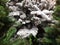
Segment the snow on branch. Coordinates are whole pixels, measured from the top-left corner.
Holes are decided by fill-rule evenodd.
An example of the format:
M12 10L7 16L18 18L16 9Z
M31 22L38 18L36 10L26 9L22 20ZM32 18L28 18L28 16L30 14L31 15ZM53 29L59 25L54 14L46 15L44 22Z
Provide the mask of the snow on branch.
M38 25L43 24L41 23L45 21L49 21L54 22L52 21L53 19L52 13L53 14L54 13L55 3L56 5L56 0L23 0L19 2L19 0L15 1L17 0L12 0L14 1L10 0L10 1L6 3L6 5L10 10L9 16L13 17L18 20L16 22L17 24L18 22L20 23L18 24L22 24L21 28L19 28L19 29L16 34L22 37L22 38L26 38L27 37L31 34L34 36L36 36L38 32L39 28L38 29ZM17 26L20 27L19 25Z

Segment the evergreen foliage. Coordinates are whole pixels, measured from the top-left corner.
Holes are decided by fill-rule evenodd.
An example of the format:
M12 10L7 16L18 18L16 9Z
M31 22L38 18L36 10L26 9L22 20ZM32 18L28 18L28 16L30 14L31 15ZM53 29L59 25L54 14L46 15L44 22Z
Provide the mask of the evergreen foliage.
M7 0L0 0L0 45L60 45L60 0L57 0L57 3L54 14L53 15L54 19L58 20L59 23L56 24L50 27L46 27L45 30L46 33L45 33L43 38L37 38L32 36L32 35L29 37L25 39L20 39L20 37L19 37L14 40L12 38L15 33L16 33L17 29L13 26L11 25L14 24L15 21L13 21L11 20L13 19L8 17L9 11L10 10L6 7L5 2L6 4Z

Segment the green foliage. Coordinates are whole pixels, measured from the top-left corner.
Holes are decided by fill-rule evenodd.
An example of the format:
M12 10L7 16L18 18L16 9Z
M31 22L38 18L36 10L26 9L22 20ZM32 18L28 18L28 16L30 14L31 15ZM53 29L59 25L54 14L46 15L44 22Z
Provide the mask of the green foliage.
M57 0L57 3L54 14L53 15L54 19L56 19L59 23L55 24L54 26L48 27L45 28L45 33L46 31L44 38L42 40L42 44L44 45L60 45L60 4L60 0ZM54 43L55 43L56 44L54 44Z
M60 0L56 0L58 6L59 4L60 6Z
M16 28L12 27L8 30L8 31L6 35L2 38L1 37L0 44L3 45L32 45L31 39L32 40L30 36L28 41L28 39L22 39L19 37L14 40L13 39L12 37L16 31Z
M12 27L8 30L8 31L6 36L4 40L5 42L9 40L14 34L16 32L16 28Z
M9 0L0 0L0 18L3 17L7 16L9 12L8 8L6 6L6 2Z
M8 33L4 34L6 35L2 37L4 38L1 38L0 42L3 43L0 45L6 45L10 44L10 40L12 36L13 36L16 31L16 28L12 27L6 32Z
M0 0L0 4L1 6L5 6L6 8L6 2L9 0Z
M60 5L58 6L56 6L54 15L53 15L56 20L60 20Z
M0 37L4 35L4 33L6 33L9 28L12 24L13 23L10 19L9 21L9 17L7 17L9 13L9 10L6 6L6 2L9 0L0 0L0 34L1 32Z
M8 10L5 9L5 7L0 5L0 18L3 17L7 16L8 14Z
M59 23L54 25L54 26L51 27L46 27L45 30L46 33L45 33L43 38L37 38L32 36L29 37L27 39L21 39L20 37L15 38L15 40L13 40L13 36L17 30L18 30L15 28L17 26L21 24L19 22L17 23L15 21L17 21L13 17L7 17L9 13L9 9L8 9L5 4L8 0L0 0L0 35L1 37L0 37L0 45L60 45L60 0L57 0L57 4L55 9L55 11L53 15L55 20L56 19L57 21L59 21ZM13 26L13 24L16 24ZM14 26L15 26L15 27Z
M1 21L0 24L0 30L4 25Z

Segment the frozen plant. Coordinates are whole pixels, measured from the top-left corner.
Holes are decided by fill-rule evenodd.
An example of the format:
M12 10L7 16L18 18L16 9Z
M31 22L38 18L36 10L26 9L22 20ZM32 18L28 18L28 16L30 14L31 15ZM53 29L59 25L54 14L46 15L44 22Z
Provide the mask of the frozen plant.
M42 24L42 22L46 22L46 21L49 23L50 21L52 23L56 21L53 21L53 16L52 15L54 12L53 9L55 5L55 1L54 0L53 1L51 1L51 4L49 0L40 0L40 3L39 0L36 1L36 0L23 0L20 3L19 0L16 1L16 0L14 0L13 1L11 0L10 1L6 3L6 6L9 7L10 10L11 10L9 14L9 17L14 17L15 19L17 19L16 23L20 25L17 25L17 27L21 27L17 29L18 31L17 31L16 35L20 36L21 38L25 38L32 34L33 36L36 36L37 35L37 32L39 34L39 32L38 31L42 31L42 32L40 32L40 34L45 32L43 32L44 31L43 29L42 26L40 26ZM16 24L12 25L16 27ZM47 26L48 24L46 24ZM20 26L21 23L21 26ZM18 18L18 19L17 19ZM41 28L41 29L40 29ZM42 29L42 30L41 29ZM43 30L43 31L42 31Z

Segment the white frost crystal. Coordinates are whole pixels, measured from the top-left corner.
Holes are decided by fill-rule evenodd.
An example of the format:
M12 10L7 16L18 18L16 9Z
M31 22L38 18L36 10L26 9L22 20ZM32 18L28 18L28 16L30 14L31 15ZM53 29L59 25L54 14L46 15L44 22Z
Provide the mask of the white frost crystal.
M27 23L23 21L22 24L26 24Z
M18 7L16 6L9 6L9 9L13 11L17 11Z
M22 36L20 37L25 38L31 35L32 34L34 36L36 36L38 32L37 33L38 28L34 27L32 29L28 29L24 28L25 29L20 29L17 33L17 35Z
M51 11L44 9L42 12L46 14L50 14L54 12L52 11Z
M21 3L17 3L15 4L22 7L23 4Z
M14 16L18 15L19 17L20 13L19 11L13 11L15 12L11 12L10 11L9 16Z
M20 15L21 20L22 19L25 19L26 17L26 15Z
M53 8L54 8L56 3L55 0L42 0L40 1L42 2L38 2L41 0L23 0L20 2L19 3L18 0L17 1L16 3L15 1L17 0L14 1L10 1L6 3L6 6L12 11L9 13L9 17L14 17L14 19L18 20L15 22L16 24L12 26L16 26L20 27L19 24L20 26L20 22L23 26L24 27L25 25L26 28L20 28L17 33L17 36L18 34L21 38L25 38L32 34L34 36L36 36L38 32L37 24L38 25L43 23L41 22L47 21L51 21L52 23L56 22L58 22L54 20L53 22L53 18L52 14L54 13ZM31 29L28 28L31 27ZM33 23L35 24L30 24ZM27 26L28 27L26 27L26 26Z
M27 20L24 22L29 23L30 23L30 20Z
M41 11L36 11L36 13L35 14L37 14L37 15L41 15L42 17L47 20L51 20L51 18L49 18L44 12ZM34 13L33 14L34 14Z
M20 22L22 22L22 19L17 20Z

